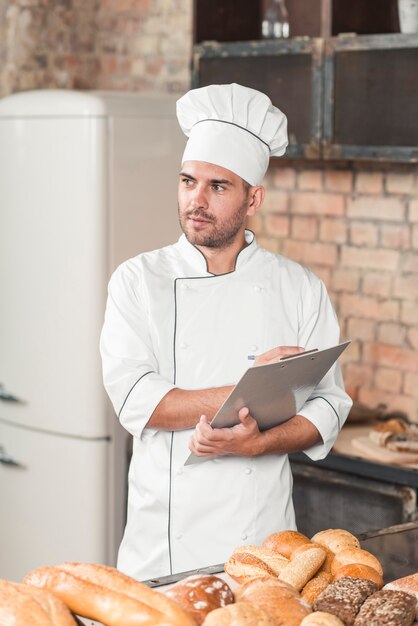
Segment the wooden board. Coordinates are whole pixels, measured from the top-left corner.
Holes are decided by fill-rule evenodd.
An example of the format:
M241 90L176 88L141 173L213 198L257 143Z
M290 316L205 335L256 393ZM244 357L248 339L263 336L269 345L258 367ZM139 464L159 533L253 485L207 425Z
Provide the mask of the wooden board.
M389 450L376 444L367 436L353 438L351 442L352 446L358 453L362 453L362 456L385 463L390 463L403 465L418 468L418 453L398 452Z

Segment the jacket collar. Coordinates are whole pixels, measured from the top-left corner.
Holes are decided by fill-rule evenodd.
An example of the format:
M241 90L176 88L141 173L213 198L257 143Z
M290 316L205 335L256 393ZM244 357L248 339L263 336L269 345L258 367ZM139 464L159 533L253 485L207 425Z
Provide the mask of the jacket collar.
M194 270L199 272L199 275L213 275L209 272L208 272L206 259L201 251L195 246L189 242L184 234L182 234L179 239L176 245L180 253L194 269ZM255 252L258 246L257 245L255 236L253 232L249 230L245 230L245 238L247 246L238 253L235 263L234 271L239 269L248 262Z

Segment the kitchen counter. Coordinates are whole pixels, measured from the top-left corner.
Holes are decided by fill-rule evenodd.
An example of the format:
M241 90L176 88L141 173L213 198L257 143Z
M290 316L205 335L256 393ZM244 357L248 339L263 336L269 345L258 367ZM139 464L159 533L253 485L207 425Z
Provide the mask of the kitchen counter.
M355 475L366 478L409 486L418 489L418 469L411 466L383 463L377 461L369 460L361 456L351 445L351 440L356 437L365 435L370 429L370 424L366 425L345 425L333 449L325 459L318 461L312 461L303 453L294 453L289 455L290 461L322 467Z

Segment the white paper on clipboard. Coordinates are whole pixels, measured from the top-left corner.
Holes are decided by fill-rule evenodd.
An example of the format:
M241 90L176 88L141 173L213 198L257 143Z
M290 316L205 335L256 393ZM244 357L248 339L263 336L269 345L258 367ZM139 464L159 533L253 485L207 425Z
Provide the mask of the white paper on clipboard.
M231 427L239 423L238 413L241 408L248 407L251 415L255 418L261 431L265 430L282 423L297 414L316 387L341 354L349 346L350 341L346 341L338 345L322 350L310 351L289 357L275 363L253 367L246 371L211 421L211 425L216 428ZM200 457L190 454L184 465L194 464L205 461L209 457Z

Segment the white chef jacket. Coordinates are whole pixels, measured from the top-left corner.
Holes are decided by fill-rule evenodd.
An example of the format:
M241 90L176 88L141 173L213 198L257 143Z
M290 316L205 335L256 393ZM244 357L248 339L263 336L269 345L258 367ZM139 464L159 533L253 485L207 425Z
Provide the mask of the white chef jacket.
M292 499L292 476L287 454L272 454L255 458L221 457L184 467L192 429L173 432L145 427L162 398L175 387L192 390L235 384L249 366L248 355L259 354L279 345L297 345L306 348L325 348L339 343L339 329L335 314L323 283L306 268L282 256L274 254L258 246L252 231L245 231L247 246L238 254L234 271L219 276L208 272L205 256L182 235L176 244L132 258L120 266L111 277L101 344L105 386L122 425L133 435L133 453L130 466L127 523L118 558L118 569L138 579L146 579L224 562L236 546L243 544L260 544L271 532L296 528ZM316 426L324 441L304 451L313 460L324 458L330 449L348 413L352 403L343 386L340 370L337 364L331 369L299 412Z

